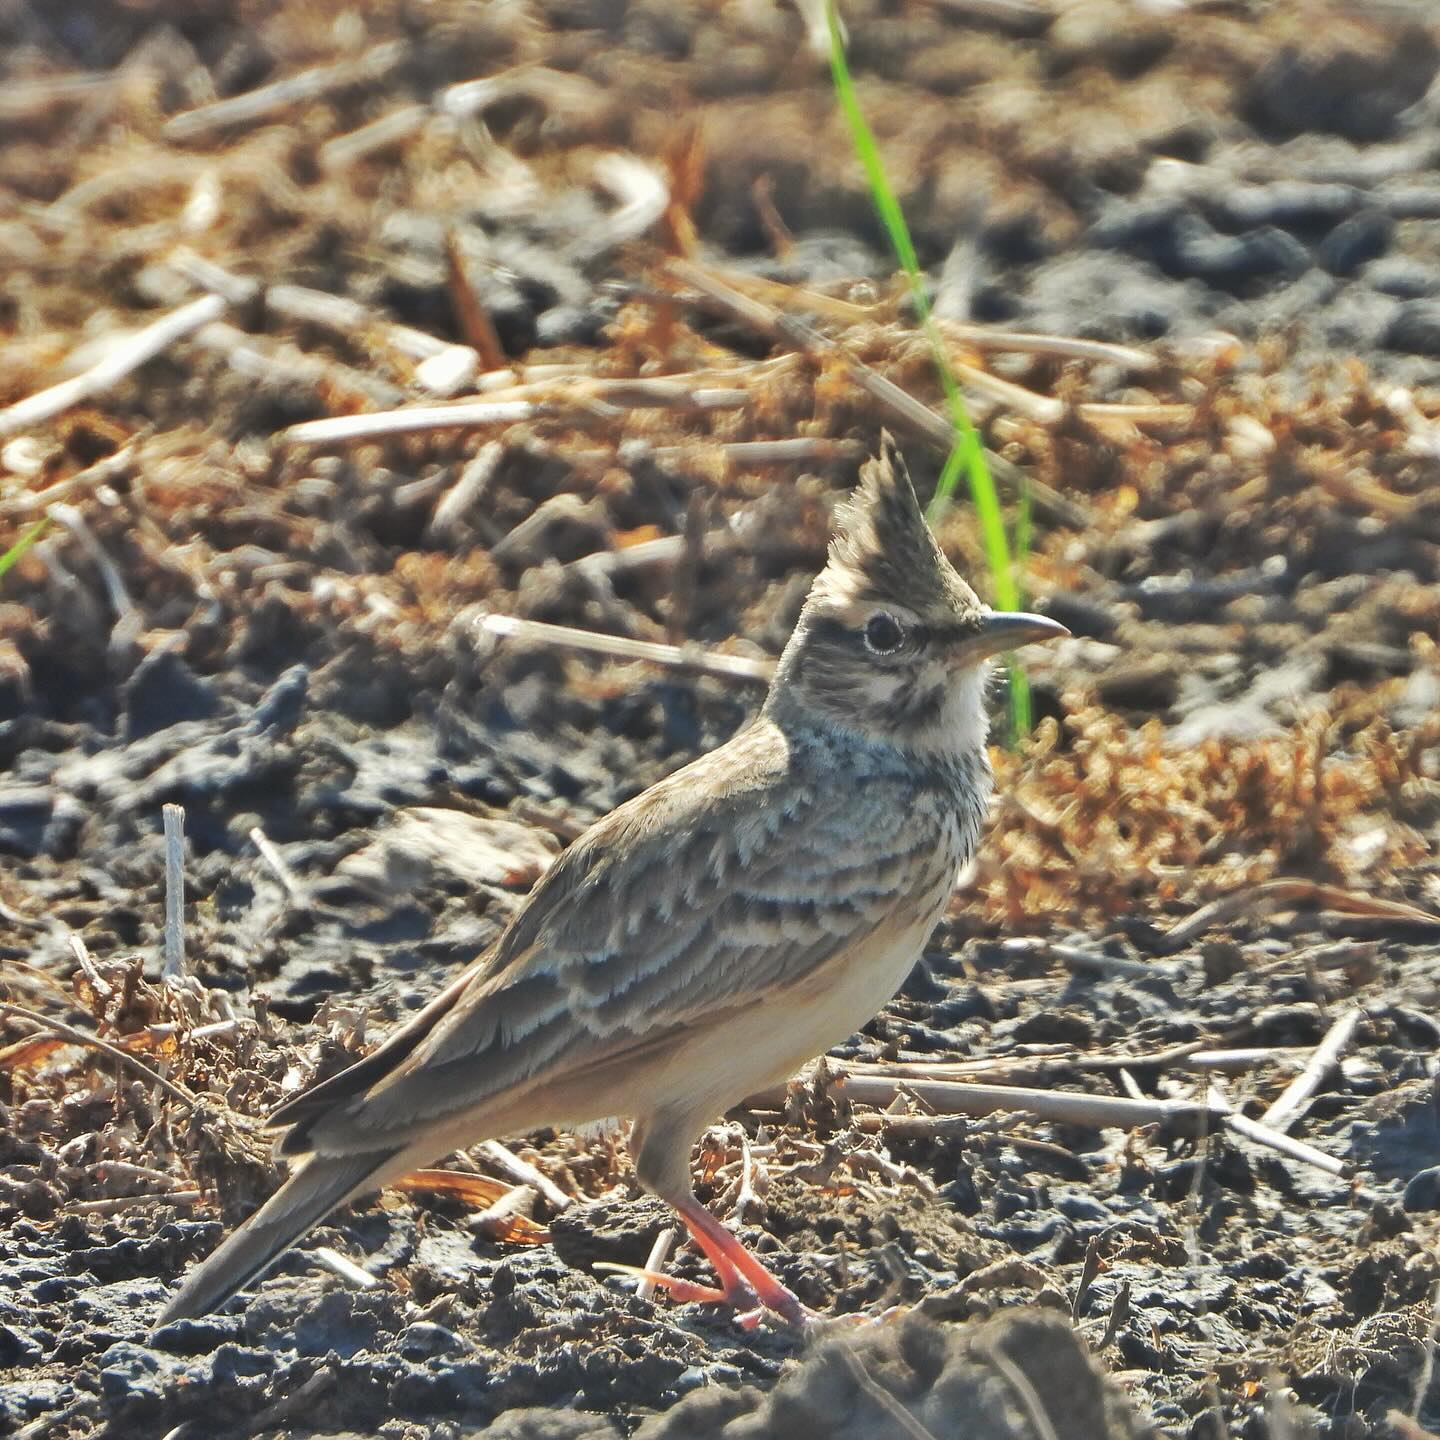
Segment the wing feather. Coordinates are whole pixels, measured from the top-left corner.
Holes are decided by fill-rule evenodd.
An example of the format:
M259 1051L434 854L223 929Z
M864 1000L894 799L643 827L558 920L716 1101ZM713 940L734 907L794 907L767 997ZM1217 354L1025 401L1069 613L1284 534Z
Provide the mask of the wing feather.
M614 1073L614 1062L628 1052L799 983L822 967L848 938L901 915L955 863L943 802L896 773L842 778L794 773L779 733L762 723L611 814L570 847L547 873L493 951L447 994L444 1010L359 1092L347 1095L327 1114L308 1120L307 1141L327 1151L361 1143L373 1147L388 1134L496 1103L534 1083L582 1073ZM617 1113L599 1093L594 1114Z

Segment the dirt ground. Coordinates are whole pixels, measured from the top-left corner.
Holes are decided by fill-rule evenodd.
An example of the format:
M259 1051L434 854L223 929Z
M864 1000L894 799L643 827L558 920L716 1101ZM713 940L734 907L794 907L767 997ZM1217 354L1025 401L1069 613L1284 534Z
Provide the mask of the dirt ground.
M0 1432L37 1437L894 1437L977 1440L1417 1440L1440 1428L1440 652L1440 26L1426 4L1140 4L1133 0L846 0L849 54L1012 519L1028 476L1027 594L1075 635L1029 662L1035 733L1005 749L1007 692L995 691L997 799L982 853L902 995L822 1068L716 1124L695 1156L701 1193L834 1328L813 1341L637 1294L595 1262L643 1263L669 1216L635 1189L621 1134L517 1136L338 1216L226 1314L151 1330L166 1290L279 1180L258 1121L284 1096L344 1065L487 945L553 854L585 825L745 723L823 554L832 508L888 426L928 496L945 459L938 387L801 10L786 5L568 0L380 6L143 0L50 6L0 5L0 555L42 514L50 524L0 582L0 1406ZM947 1113L933 1065L951 1080L1131 1101L1134 1120ZM163 977L164 805L185 808L185 966ZM346 419L458 401L491 407L403 433L346 432ZM973 510L956 503L937 524L951 557L989 593ZM660 662L582 648L548 624L659 646ZM1309 1065L1316 1085L1293 1107L1283 1092ZM169 319L139 366L136 332Z

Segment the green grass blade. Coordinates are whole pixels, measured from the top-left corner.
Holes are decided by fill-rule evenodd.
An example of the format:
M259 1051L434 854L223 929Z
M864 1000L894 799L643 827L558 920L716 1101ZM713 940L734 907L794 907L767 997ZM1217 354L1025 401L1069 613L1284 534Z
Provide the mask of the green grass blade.
M48 516L43 516L25 530L14 544L0 556L0 579L12 567L41 536L51 523Z
M1017 609L1024 606L1023 576L1031 547L1032 531L1032 509L1028 476L1021 472L1021 483L1014 528L1014 567L1012 574L1016 577L1013 587L1016 597ZM1009 670L1012 700L1011 708L1012 742L1016 744L1030 731L1032 724L1032 707L1027 675L1019 663L1011 663Z
M887 176L875 137L861 109L849 69L833 0L827 0L830 64L835 92L879 215L899 264L905 272L921 327L931 347L956 439L942 471L928 515L932 522L947 508L962 472L966 476L980 531L996 602L1001 609L1020 609L1024 603L1019 569L1012 559L999 498L985 459L983 445L967 411L930 308L914 245L901 207ZM1013 739L1029 733L1031 716L1028 683L1016 659L1008 658ZM1022 495L1015 547L1022 561L1029 548L1029 495Z

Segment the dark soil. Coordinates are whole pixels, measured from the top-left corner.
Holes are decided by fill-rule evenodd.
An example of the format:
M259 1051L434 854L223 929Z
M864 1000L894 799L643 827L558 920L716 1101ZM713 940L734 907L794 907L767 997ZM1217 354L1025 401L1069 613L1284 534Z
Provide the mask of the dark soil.
M1145 345L1145 355L1066 356L956 328L956 357L1030 393L970 395L988 447L1038 483L1028 590L1077 637L1033 662L1034 736L995 757L1001 789L984 849L906 990L836 1058L877 1063L990 1062L992 1081L1161 1100L1206 1098L1184 1048L1254 1051L1225 1071L1229 1102L1258 1118L1350 1005L1364 1018L1292 1133L1355 1170L1343 1180L1235 1136L1081 1128L1008 1115L926 1124L924 1105L859 1106L823 1071L718 1123L696 1153L702 1194L835 1329L817 1342L636 1294L595 1262L644 1263L668 1213L636 1192L620 1135L509 1137L568 1198L503 1221L482 1214L500 1171L483 1151L448 1160L470 1191L399 1190L339 1215L226 1315L151 1330L167 1288L279 1181L257 1122L282 1096L339 1069L485 947L554 852L592 820L743 725L763 693L753 683L488 634L483 611L759 660L778 652L824 550L831 508L895 414L853 383L847 363L716 310L668 264L677 253L796 316L931 406L940 397L798 9L593 0L381 6L132 3L0 8L0 555L49 504L51 527L0 582L0 998L107 1038L196 1096L184 1104L112 1059L10 1015L0 1033L0 1432L29 1436L874 1437L1413 1440L1440 1427L1434 1329L1440 1274L1440 486L1440 184L1440 28L1426 6L1238 6L845 4L851 63L946 320ZM230 295L225 314L101 394L10 429L9 407L208 288ZM354 445L298 443L293 424L471 394L542 403L522 419ZM185 807L188 979L162 982L163 805ZM331 87L246 117L204 107L336 61L356 63ZM957 564L988 588L970 507L953 506L938 528ZM471 368L450 388L393 321L453 346ZM800 440L803 458L755 461L729 444ZM361 1287L315 1264L326 1244L372 1273ZM944 456L900 434L927 494ZM1242 900L1209 926L1170 929L1223 896ZM673 376L665 397L594 388ZM362 308L318 313L296 284ZM665 209L625 213L660 182Z

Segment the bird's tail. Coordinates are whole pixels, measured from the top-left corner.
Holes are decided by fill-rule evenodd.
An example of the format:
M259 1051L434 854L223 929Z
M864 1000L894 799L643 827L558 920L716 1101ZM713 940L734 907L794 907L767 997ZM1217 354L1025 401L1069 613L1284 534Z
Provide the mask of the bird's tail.
M336 1207L355 1194L378 1185L398 1151L389 1149L337 1157L312 1153L269 1200L190 1273L160 1316L159 1325L213 1311L270 1267L295 1242Z

